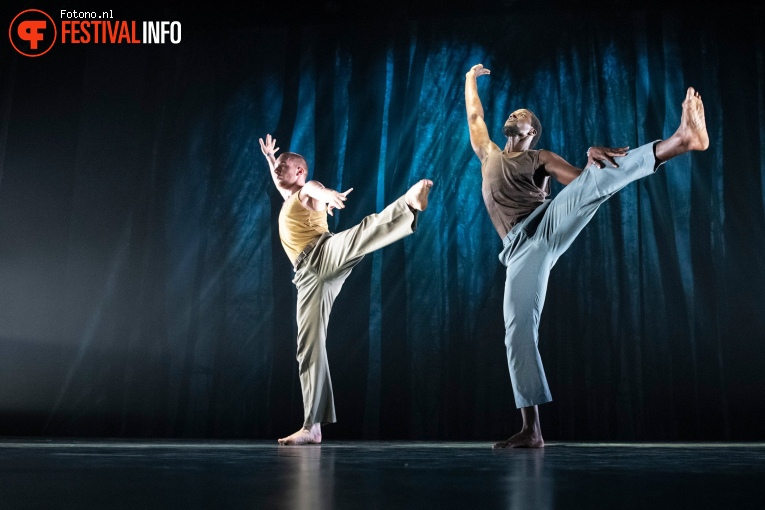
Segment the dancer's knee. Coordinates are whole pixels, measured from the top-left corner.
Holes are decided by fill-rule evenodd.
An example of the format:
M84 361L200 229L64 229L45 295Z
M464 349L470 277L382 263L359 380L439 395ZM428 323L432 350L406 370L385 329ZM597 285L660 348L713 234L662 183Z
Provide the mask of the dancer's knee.
M536 331L530 327L524 328L512 327L516 326L512 324L510 328L506 328L505 343L508 354L520 352L535 348L537 335Z

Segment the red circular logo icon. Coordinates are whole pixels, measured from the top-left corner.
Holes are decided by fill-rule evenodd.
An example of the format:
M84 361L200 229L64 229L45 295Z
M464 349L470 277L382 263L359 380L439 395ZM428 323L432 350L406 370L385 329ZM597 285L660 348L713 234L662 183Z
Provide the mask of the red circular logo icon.
M45 12L35 9L28 9L18 14L12 21L9 30L9 36L11 43L16 51L24 56L33 57L38 57L48 52L56 42L57 34L56 26L52 18Z

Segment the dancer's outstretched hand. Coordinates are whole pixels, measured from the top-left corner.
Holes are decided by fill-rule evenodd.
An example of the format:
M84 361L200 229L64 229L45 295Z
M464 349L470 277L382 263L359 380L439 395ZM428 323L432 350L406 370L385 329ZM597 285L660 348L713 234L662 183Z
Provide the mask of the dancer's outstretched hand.
M328 197L327 204L327 213L332 216L334 215L332 211L335 209L341 209L346 207L343 202L347 200L347 196L354 188L350 188L346 191L341 193L337 191L333 190L327 190L330 192Z
M487 75L491 73L491 71L483 66L481 63L475 65L468 71L467 76L471 75L471 74L477 78L478 76Z
M587 150L588 159L586 167L588 167L594 163L600 168L604 168L606 162L616 169L619 166L614 159L616 157L622 157L627 154L629 147L614 148L606 147L594 146Z
M269 159L274 158L275 160L275 153L280 149L277 147L275 147L277 141L269 134L267 133L265 143L262 138L259 138L261 149L264 155Z

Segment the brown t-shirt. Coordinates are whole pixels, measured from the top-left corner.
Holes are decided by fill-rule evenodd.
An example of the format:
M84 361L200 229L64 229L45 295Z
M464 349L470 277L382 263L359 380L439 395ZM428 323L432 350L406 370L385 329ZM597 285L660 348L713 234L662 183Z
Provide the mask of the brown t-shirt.
M490 152L482 164L482 194L490 219L501 238L505 237L512 227L527 216L543 203L550 192L549 175L539 172L539 150L529 150L518 153L509 153L494 150Z
M296 192L285 201L281 209L278 222L280 239L284 249L293 265L297 257L309 243L328 231L327 214L326 209L322 211L313 211L306 208L299 199L299 192Z

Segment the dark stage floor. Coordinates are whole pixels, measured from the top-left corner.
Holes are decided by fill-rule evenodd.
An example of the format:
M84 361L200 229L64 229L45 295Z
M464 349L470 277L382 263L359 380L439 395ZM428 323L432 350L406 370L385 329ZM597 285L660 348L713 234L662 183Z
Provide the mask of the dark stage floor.
M489 443L405 442L351 442L329 441L318 447L280 447L273 441L241 442L159 442L0 439L0 508L5 509L271 509L482 508L525 509L659 509L765 509L765 443L646 444L642 443L551 443L543 450L492 450Z

